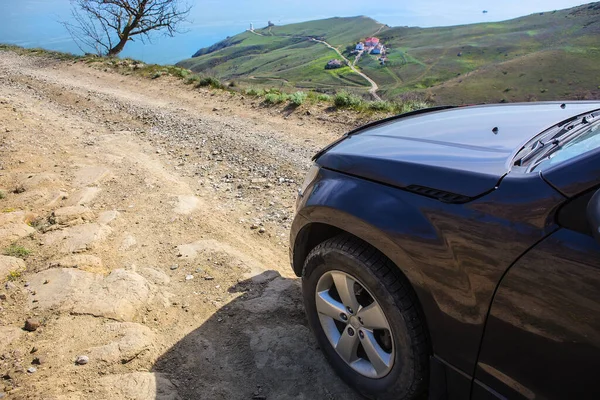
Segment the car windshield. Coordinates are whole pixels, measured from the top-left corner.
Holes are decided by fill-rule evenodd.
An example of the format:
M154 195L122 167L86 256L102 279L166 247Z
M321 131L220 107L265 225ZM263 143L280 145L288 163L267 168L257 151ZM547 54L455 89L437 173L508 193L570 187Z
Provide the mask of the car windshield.
M588 128L576 137L559 147L534 166L531 170L536 171L543 170L600 147L600 124L596 123Z

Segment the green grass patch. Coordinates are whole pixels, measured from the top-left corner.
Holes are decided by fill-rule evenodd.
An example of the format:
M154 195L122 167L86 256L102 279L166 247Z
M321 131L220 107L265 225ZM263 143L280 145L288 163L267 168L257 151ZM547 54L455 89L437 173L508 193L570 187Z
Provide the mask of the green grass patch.
M257 97L263 96L265 93L266 92L262 89L252 87L246 89L245 92L246 95Z
M388 101L374 101L368 103L367 106L369 110L375 111L388 112L392 112L396 110L397 108L396 104L393 103Z
M284 102L288 100L288 95L283 93L277 93L269 92L271 93L266 93L264 96L264 102L267 104L279 104Z
M289 97L289 99L291 104L295 106L299 106L303 104L307 98L307 94L305 92L299 91L294 93Z
M3 253L4 255L8 256L21 258L25 258L31 254L31 251L26 248L22 246L15 245L11 245L11 246L5 249Z
M184 83L189 85L193 84L196 85L200 82L202 78L200 75L194 74L189 76L184 80Z
M334 105L339 108L360 108L364 101L361 97L357 96L358 95L351 94L345 91L341 91L334 96Z
M210 87L218 89L224 89L225 87L222 83L221 81L216 78L212 77L204 77L200 79L196 85L196 87Z

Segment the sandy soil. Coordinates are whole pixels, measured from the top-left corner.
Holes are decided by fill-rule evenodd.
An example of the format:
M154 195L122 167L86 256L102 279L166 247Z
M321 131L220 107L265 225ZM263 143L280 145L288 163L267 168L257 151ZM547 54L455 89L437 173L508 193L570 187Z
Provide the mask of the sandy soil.
M0 249L15 253L0 259L0 397L19 399L348 399L357 398L330 370L311 336L304 317L299 284L288 265L287 244L296 191L315 151L350 128L321 110L262 109L254 100L219 92L193 89L168 78L151 80L94 69L83 64L0 52ZM30 331L23 329L28 318Z

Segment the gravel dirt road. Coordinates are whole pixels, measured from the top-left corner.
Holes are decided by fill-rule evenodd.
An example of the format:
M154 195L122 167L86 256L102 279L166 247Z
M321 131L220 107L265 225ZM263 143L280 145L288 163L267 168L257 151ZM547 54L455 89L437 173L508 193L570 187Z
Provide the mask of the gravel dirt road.
M288 267L287 242L296 191L315 151L351 128L321 111L264 109L254 100L225 92L193 89L169 77L152 80L95 69L81 63L0 52L0 248L5 255L0 257L0 397L21 399L352 399L357 397L330 370L311 336L304 317L299 282Z

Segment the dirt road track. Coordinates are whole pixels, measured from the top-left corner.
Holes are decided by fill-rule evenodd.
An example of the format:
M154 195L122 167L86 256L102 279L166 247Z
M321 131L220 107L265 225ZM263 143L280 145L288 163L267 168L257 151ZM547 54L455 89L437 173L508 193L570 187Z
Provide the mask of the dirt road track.
M365 74L356 68L354 63L349 61L339 50L328 43L324 41L315 39L310 39L316 42L323 44L329 48L335 51L346 63L353 71L364 78L371 86L369 92L374 99L374 100L381 101L382 99L376 94L379 89L377 83Z
M287 253L287 238L296 190L313 153L348 128L295 114L285 118L252 107L251 101L225 93L193 90L173 80L149 80L96 70L81 63L61 62L0 51L0 189L5 194L0 201L0 249L18 245L31 251L23 266L9 257L0 259L0 268L21 270L11 282L0 276L6 300L0 301L0 373L5 374L0 389L11 398L104 399L351 399L357 397L330 371L309 332L303 313L298 279L291 274ZM32 333L21 329L26 318L36 318L41 327ZM78 355L89 356L87 365L74 365ZM25 372L38 357L35 372Z

